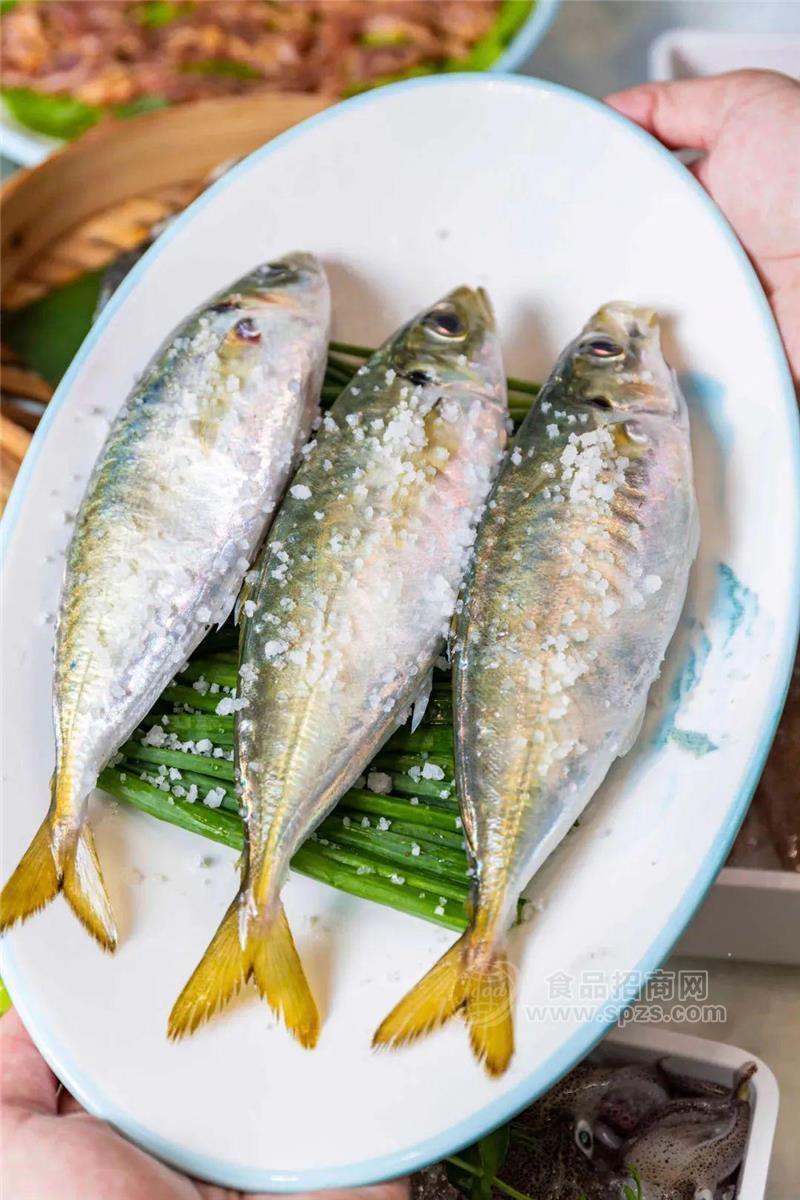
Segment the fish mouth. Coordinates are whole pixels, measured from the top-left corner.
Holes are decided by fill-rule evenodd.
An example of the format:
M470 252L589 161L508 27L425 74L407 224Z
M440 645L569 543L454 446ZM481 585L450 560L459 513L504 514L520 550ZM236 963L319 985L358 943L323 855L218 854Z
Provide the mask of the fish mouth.
M271 288L277 291L306 280L324 276L321 263L313 254L303 251L297 251L262 262L243 278L252 282L255 286L261 289Z
M452 303L458 307L463 306L472 321L478 321L487 329L493 331L497 328L493 307L487 291L482 287L474 288L463 285L452 290L444 297L445 301Z
M623 345L633 341L652 344L660 342L660 323L657 311L651 307L640 306L624 301L613 301L601 306L587 324L586 331L605 333Z
M280 257L280 258L273 260L275 263L299 270L318 272L321 271L321 265L319 259L312 253L305 251L294 251Z

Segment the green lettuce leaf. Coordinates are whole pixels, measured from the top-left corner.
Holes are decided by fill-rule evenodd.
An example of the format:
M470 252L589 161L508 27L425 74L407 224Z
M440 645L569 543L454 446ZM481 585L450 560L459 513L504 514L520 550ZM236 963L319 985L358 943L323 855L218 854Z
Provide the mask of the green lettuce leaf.
M19 123L32 130L52 137L67 139L75 138L96 123L103 113L103 109L70 97L44 94L25 88L3 88L0 93L7 109Z

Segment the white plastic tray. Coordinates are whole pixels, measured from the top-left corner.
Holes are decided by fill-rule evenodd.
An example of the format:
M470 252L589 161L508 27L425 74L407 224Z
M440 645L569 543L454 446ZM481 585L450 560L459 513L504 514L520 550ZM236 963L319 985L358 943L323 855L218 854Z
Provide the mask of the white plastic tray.
M770 1068L756 1056L742 1049L720 1042L674 1033L670 1030L632 1025L613 1031L591 1054L592 1061L653 1063L668 1056L684 1074L694 1078L730 1085L736 1072L744 1063L751 1061L757 1063L757 1070L750 1083L751 1122L743 1163L739 1175L736 1200L760 1200L764 1197L779 1106L778 1084Z

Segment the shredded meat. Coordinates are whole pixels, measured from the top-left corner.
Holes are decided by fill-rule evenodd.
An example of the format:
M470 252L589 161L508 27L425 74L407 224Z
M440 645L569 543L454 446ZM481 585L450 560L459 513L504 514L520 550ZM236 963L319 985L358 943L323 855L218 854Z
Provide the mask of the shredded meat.
M5 87L24 87L51 94L69 95L90 104L113 105L152 95L178 101L268 87L337 96L387 76L435 67L450 59L463 59L496 21L500 0L203 0L154 3L150 0L22 0L4 16L0 69Z

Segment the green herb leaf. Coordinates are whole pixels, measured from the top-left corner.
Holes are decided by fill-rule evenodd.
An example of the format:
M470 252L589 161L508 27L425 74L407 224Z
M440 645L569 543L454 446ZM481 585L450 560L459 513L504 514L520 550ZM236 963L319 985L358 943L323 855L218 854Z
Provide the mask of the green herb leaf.
M495 30L504 46L513 38L529 17L535 5L535 0L502 0L499 14L496 23Z
M115 116L125 119L139 115L147 112L160 110L169 107L170 102L162 96L154 95L143 95L127 103L116 105L113 110Z
M501 55L510 41L528 18L534 6L535 0L503 0L496 22L493 26L472 48L468 55L462 58L448 60L445 64L445 71L455 71L470 70L479 71L488 69Z
M12 1000L1 978L0 981L0 1016L2 1016L6 1011L12 1007Z
M51 292L23 308L5 313L3 321L3 337L20 356L26 365L37 371L53 386L57 385L89 330L97 301L102 276L100 272L93 272Z
M510 1137L510 1126L504 1125L481 1138L478 1142L462 1151L458 1157L446 1162L446 1169L449 1181L469 1200L491 1200L492 1191L507 1154Z
M211 59L188 63L181 65L181 71L185 73L194 73L209 76L230 77L244 79L263 79L263 75L248 64L232 60L222 59Z
M493 1179L499 1175L507 1154L510 1138L510 1129L508 1125L504 1125L481 1138L477 1144L478 1155L483 1174L481 1179L475 1181L472 1194L472 1200L491 1200Z
M466 1200L470 1200L475 1176L472 1172L467 1171L458 1158L454 1159L448 1158L445 1162L446 1175L450 1184L464 1196Z
M134 10L134 16L138 23L148 28L156 29L167 25L173 22L180 16L183 5L172 0L147 0Z
M12 10L18 2L18 0L0 0L0 16Z
M407 79L431 75L437 73L438 68L430 64L421 64L406 71L391 74L369 81L362 81L346 86L342 94L346 98L363 93L371 89Z
M96 123L103 114L103 109L70 97L44 94L25 88L4 88L0 93L9 112L19 123L34 131L54 137L68 139L75 138Z
M643 1193L642 1188L642 1180L638 1168L632 1164L626 1164L625 1169L634 1181L636 1191L627 1184L623 1185L623 1192L624 1200L642 1200Z

